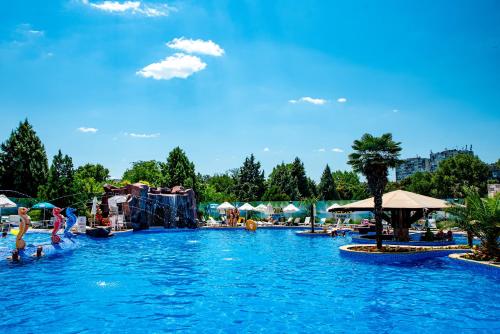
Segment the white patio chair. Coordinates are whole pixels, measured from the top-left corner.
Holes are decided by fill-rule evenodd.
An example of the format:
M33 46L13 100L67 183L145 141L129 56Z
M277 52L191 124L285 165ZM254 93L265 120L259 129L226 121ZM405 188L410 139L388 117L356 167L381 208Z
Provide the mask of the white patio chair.
M121 230L122 230L126 228L125 222L125 218L123 214L121 214L117 216L117 220L116 227Z

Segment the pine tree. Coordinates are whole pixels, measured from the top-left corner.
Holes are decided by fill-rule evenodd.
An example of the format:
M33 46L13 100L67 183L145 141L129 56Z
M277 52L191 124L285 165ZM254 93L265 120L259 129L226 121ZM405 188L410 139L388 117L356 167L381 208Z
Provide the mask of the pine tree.
M47 178L48 162L44 146L31 125L27 119L20 123L17 129L13 131L7 141L0 146L0 189L6 189L13 190L35 197L37 194L39 186L45 184Z
M110 175L109 174L109 169L105 168L102 164L94 164L88 163L80 167L79 166L75 172L75 176L77 175L80 179L89 178L93 178L97 182L102 183L109 179Z
M181 186L188 188L192 188L196 193L196 176L194 163L190 162L184 151L179 147L175 147L169 154L167 159L167 163L163 165L163 173L165 180L165 182L168 187Z
M132 183L141 182L146 182L150 185L155 186L159 186L162 184L163 178L161 170L161 163L154 160L148 161L138 161L132 163L132 167L126 170L121 178Z
M67 155L62 154L60 149L53 159L48 175L47 184L41 187L39 197L43 198L44 200L49 201L55 205L61 207L65 207L75 201L74 200L71 195L73 195L73 190L74 172L72 159Z
M310 185L308 178L307 178L304 165L300 159L297 156L291 165L291 175L296 181L298 189L298 199L304 199L312 196Z
M236 176L236 183L234 187L234 192L237 198L242 201L253 201L260 200L265 190L265 184L264 171L260 170L261 166L260 162L256 161L253 153L251 156L246 158L244 162L242 167L240 167Z
M263 197L264 200L299 200L300 196L298 185L297 178L293 176L293 165L281 163L274 168L269 177L268 183L268 187Z
M329 165L326 165L319 184L318 189L320 199L325 200L335 200L339 199L339 195L335 186L335 184Z

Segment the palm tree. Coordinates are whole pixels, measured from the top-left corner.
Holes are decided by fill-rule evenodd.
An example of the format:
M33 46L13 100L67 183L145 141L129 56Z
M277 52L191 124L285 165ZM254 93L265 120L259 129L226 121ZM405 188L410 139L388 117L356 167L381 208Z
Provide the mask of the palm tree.
M308 208L311 219L311 233L315 233L315 205L317 204L318 200L319 199L315 196L311 196L303 201L303 202L306 206Z
M376 237L378 250L382 248L382 198L385 187L388 182L388 169L396 167L400 162L399 157L401 149L400 142L393 141L392 134L386 133L380 137L376 137L370 134L364 134L360 140L355 140L352 146L354 152L350 154L348 163L352 166L354 171L362 174L366 177L371 194L374 196L374 211L376 222Z
M455 205L447 210L453 217L460 227L478 237L481 241L481 247L482 251L487 257L494 258L500 256L500 252L498 248L498 239L500 236L500 195L498 194L492 198L482 199L475 188L464 187L464 192L466 196L465 202L465 206L459 205Z

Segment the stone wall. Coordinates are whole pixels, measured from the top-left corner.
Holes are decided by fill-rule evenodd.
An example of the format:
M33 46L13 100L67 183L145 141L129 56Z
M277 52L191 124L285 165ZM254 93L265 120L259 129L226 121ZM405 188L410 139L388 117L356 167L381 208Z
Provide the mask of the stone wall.
M106 213L107 200L114 195L127 195L127 202L122 204L126 220L130 222L134 230L138 230L147 229L151 227L178 228L197 228L196 215L196 203L195 194L192 189L187 189L177 186L171 189L167 188L154 188L140 183L136 183L119 188L107 185L104 187L105 191L102 202L103 206L103 213Z

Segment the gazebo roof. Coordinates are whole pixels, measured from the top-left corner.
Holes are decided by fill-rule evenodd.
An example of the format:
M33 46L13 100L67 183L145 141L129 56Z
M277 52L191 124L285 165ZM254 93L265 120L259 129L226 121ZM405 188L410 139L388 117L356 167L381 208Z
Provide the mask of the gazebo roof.
M442 209L451 205L446 201L402 190L397 190L395 191L389 192L383 195L383 202L382 206L384 210L397 209L435 209L433 210ZM340 211L344 210L357 211L369 211L374 209L374 197L370 198L329 209L328 211Z

